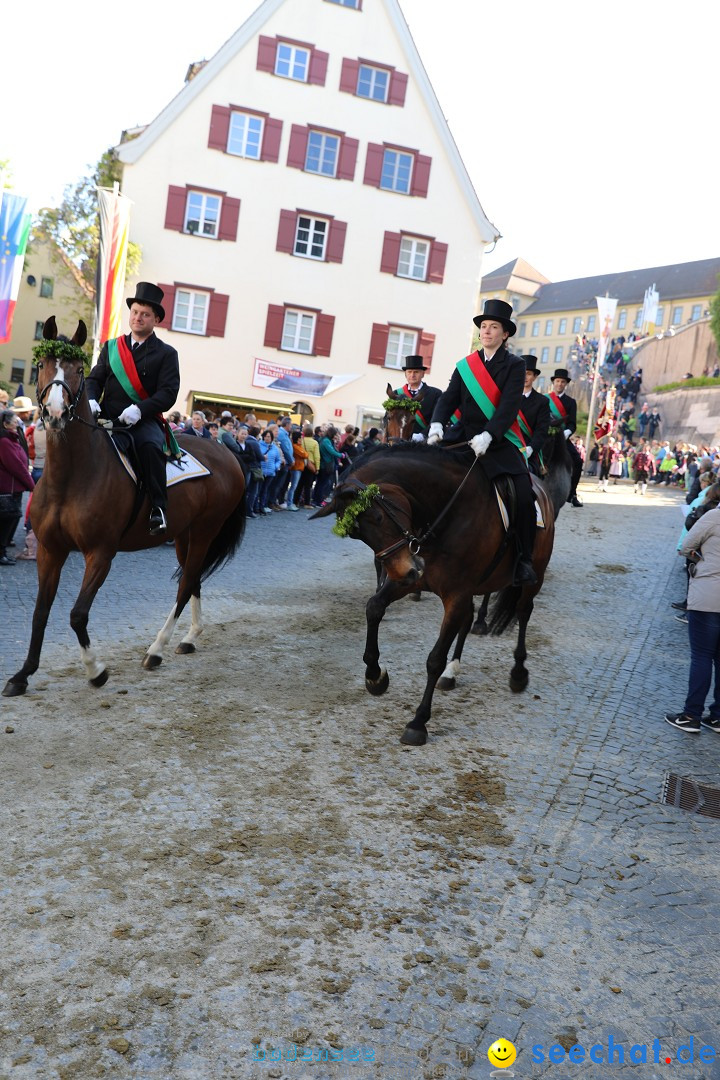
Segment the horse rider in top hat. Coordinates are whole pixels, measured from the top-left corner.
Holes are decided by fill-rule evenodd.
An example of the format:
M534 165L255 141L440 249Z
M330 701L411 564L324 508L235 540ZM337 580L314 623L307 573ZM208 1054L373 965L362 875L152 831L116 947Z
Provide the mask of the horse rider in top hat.
M550 404L551 418L551 425L563 428L572 464L571 487L567 502L574 507L582 507L584 503L577 497L577 488L582 472L582 458L570 437L575 432L577 424L577 402L566 393L566 388L571 380L569 373L566 369L559 368L554 373L551 380L552 390L547 396Z
M522 405L526 363L506 349L506 342L517 330L511 318L513 308L503 300L486 300L482 314L474 317L474 323L479 327L481 348L459 362L434 411L428 437L429 445L442 439L445 426L459 408L461 415L450 436L451 441L468 440L477 457L484 457L485 472L492 481L501 475L512 475L517 497L517 532L521 555L515 569L514 585L534 584L538 580L532 565L532 555L536 526L536 516L531 483L524 446L525 440L517 424L517 417Z
M150 535L156 535L167 530L166 435L162 414L172 408L179 392L180 380L178 355L176 350L156 337L154 328L164 320L163 292L156 284L139 281L133 297L126 300L130 313L130 334L104 343L96 364L87 378L87 390L93 415L120 422L131 428L143 481L151 502Z
M401 370L405 373L406 383L403 387L397 388L395 392L397 396L411 400L417 400L422 403L415 414L415 418L411 430L411 441L422 441L426 438L435 406L442 395L442 391L438 388L430 386L424 382L424 373L428 370L424 362L424 358L418 354L405 357L403 366Z
M538 476L542 475L541 453L547 438L550 421L550 410L548 398L534 389L533 382L541 373L537 366L537 357L528 354L520 356L525 364L525 383L518 421L526 439L526 455L530 470Z

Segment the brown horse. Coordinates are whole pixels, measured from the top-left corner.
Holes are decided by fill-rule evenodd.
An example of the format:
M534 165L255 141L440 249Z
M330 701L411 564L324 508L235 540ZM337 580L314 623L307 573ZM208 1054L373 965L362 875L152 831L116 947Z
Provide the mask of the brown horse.
M443 601L444 615L439 637L427 658L427 683L413 720L406 727L400 741L408 745L424 745L435 686L446 668L449 649L458 638L450 669L457 675L463 646L473 619L473 596L499 591L491 622L491 632L501 634L517 617L519 629L509 687L519 693L528 683L525 642L527 625L552 551L554 535L553 507L540 484L536 491L546 527L537 530L533 560L538 583L522 587L511 586L516 554L504 531L494 490L479 461L465 450L451 451L424 444L400 443L390 447L380 446L363 454L334 491L331 501L312 517L337 513L340 519L351 504L359 511L350 534L368 545L382 563L388 578L366 604L367 634L364 656L366 689L373 695L384 694L389 684L387 672L379 667L378 627L389 604L419 588L434 592Z
M420 407L421 396L411 400L402 396L388 383L386 389L387 397L383 422L383 443L392 444L399 441L410 441L416 411Z
M170 486L167 534L149 536L147 498L138 510L135 485L121 463L107 433L94 422L85 390L84 366L80 350L88 334L81 320L70 345L77 347L75 352L57 340L55 318L50 318L44 325L44 338L55 343L55 355L44 355L37 363L37 395L47 431L47 452L44 473L32 497L32 525L37 538L38 590L29 649L24 665L5 685L3 696L16 696L26 692L28 676L37 672L46 625L64 564L70 552L78 549L85 558L85 572L81 588L70 615L70 623L77 636L88 679L95 688L105 684L109 672L92 650L87 629L90 608L109 571L116 552L157 547L173 537L181 570L175 605L141 663L148 671L158 666L181 612L190 600L192 625L175 652L192 653L201 628L200 583L231 559L243 538L245 520L243 471L232 455L213 440L179 439L210 471L210 475Z

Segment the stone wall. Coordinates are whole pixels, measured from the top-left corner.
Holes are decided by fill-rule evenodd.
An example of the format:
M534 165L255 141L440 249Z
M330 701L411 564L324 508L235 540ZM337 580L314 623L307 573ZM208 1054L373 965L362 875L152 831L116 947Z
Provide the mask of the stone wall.
M649 394L642 397L642 402L647 401L651 407L656 407L662 416L663 422L657 437L671 442L680 441L696 445L720 445L720 379L718 387L690 389L678 389L658 394Z
M632 368L641 367L643 372L643 393L646 394L657 386L680 380L689 372L696 376L701 376L706 368L711 372L718 361L717 345L710 329L709 319L704 319L679 328L671 335L664 334L660 339L653 339L635 351L632 361Z

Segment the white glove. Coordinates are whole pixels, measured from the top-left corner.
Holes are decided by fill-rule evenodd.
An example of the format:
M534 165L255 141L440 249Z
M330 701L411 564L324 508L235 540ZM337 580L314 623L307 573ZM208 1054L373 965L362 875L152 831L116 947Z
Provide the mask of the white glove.
M532 455L534 451L533 447L529 445L527 446L526 447L526 456L528 460L529 460Z
M133 426L140 420L142 415L140 409L136 404L132 404L121 413L118 418L119 422L126 424L128 426Z
M427 441L429 445L433 445L441 440L443 435L443 425L437 422L435 422L430 425Z
M564 436L566 439L570 437L572 433L573 432L569 429L564 429Z
M492 441L492 437L489 432L485 431L475 436L470 441L470 445L477 457L483 456L486 452Z
M411 440L413 442L420 442L424 441L424 437L422 433L416 433L412 435Z
M93 416L99 415L101 411L101 407L99 403L94 399L89 399L89 405Z

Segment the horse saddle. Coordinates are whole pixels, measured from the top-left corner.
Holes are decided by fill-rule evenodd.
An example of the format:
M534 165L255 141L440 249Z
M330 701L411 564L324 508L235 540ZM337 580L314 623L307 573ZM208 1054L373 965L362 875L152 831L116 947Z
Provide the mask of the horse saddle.
M506 532L515 527L517 519L517 498L514 484L510 475L504 475L497 478L494 482L494 487L503 526ZM545 529L545 520L543 512L543 507L539 492L544 491L535 476L531 473L531 482L535 501L536 519L536 527Z
M169 459L166 464L166 482L168 488L185 480L211 475L211 471L201 462L183 448L180 459ZM123 429L114 429L108 433L112 444L124 468L135 484L139 483L138 477L140 470L134 443L131 432Z

